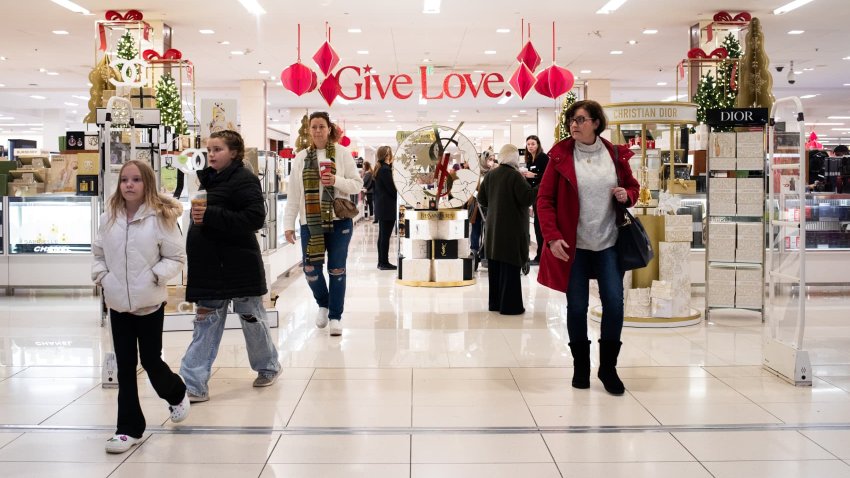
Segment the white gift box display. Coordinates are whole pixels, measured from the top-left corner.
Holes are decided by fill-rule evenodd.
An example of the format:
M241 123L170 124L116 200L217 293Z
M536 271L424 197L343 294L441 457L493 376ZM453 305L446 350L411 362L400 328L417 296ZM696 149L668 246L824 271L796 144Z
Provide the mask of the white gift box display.
M764 247L764 226L762 222L754 222L752 223L738 223L737 228L736 261L748 263L762 263Z
M693 239L693 217L689 215L664 215L664 240L668 242L687 242L689 245Z
M737 201L738 205L745 204L756 204L761 205L764 201L764 179L760 178L737 178L736 189Z
M710 140L710 154L712 159L724 157L727 158L733 158L737 156L736 141L737 143L736 133L732 132L720 132L718 133L712 133Z
M711 215L734 215L736 212L736 178L710 178L709 193L710 211Z
M408 235L410 239L423 240L428 240L432 239L431 230L431 222L435 222L437 221L417 220L408 220Z
M736 209L736 216L757 216L762 217L764 214L764 208L763 204L737 204Z
M764 170L766 165L764 157L761 156L757 157L740 157L736 159L736 169L741 170Z
M429 256L429 249L431 246L431 240L401 238L401 255L407 259L427 259Z
M652 168L647 170L647 188L651 190L660 190L660 168ZM633 169L633 171L639 171L634 169Z
M458 258L464 258L469 257L471 253L470 244L470 239L457 239L458 247Z
M459 282L463 280L463 259L447 259L445 260L437 260L432 262L434 274L433 273L434 281L439 282Z
M722 222L712 222L709 227L708 248L708 261L734 262L735 258L736 240L736 223Z
M684 289L683 293L690 294L690 278L689 265L690 243L680 242L659 242L659 279L668 283L674 288L679 289Z
M707 280L708 282L708 295L706 300L708 307L734 307L735 301L735 269L727 268L723 268L709 267Z
M650 288L643 288L641 289L629 289L626 298L625 310L624 314L628 317L651 317Z
M735 157L710 157L710 170L732 170L736 169L737 161Z
M759 131L754 132L739 132L736 139L737 145L737 158L763 158L765 153L764 146L764 133Z
M431 225L431 234L433 239L442 239L446 240L463 239L465 230L465 220L441 220L439 221L430 221Z
M404 259L402 269L402 280L411 281L427 282L431 280L431 266L432 262L430 259ZM441 262L439 261L432 261L435 262Z
M763 304L764 291L763 278L763 272L761 267L755 268L740 268L736 270L735 291L735 306L741 308L761 308Z

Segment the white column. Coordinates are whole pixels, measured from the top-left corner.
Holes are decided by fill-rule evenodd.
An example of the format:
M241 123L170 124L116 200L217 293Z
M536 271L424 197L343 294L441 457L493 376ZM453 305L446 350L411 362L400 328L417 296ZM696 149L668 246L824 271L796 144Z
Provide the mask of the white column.
M267 135L267 89L265 80L240 80L239 114L240 124L240 132L244 140L246 147L255 147L262 151L268 148Z
M66 113L64 109L45 109L42 116L43 122L43 140L39 145L41 149L52 152L59 152L59 143L58 138L65 135L66 129L65 115Z
M514 123L512 122L510 126L510 143L518 147L519 148L523 148L525 143L525 137L524 125L521 123Z
M555 141L554 131L555 129L557 112L555 108L539 108L537 111L537 130L536 134L540 139L540 145L543 151L547 151L554 145Z
M510 141L510 131L508 128L500 127L496 127L493 131L493 146L494 152L498 154L499 150L506 144Z
M587 89L588 99L596 101L602 105L605 105L612 102L611 97L611 82L607 79L590 79L587 84Z

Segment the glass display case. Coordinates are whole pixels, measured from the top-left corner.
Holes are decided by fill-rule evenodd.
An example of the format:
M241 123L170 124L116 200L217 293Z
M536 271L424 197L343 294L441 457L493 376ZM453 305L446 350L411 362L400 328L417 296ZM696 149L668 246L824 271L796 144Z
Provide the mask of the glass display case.
M8 225L7 230L8 237L6 242L9 255L28 254L48 255L53 254L91 254L95 223L93 212L97 198L68 195L45 195L26 197L9 197L3 215Z
M806 221L806 228L805 249L810 250L831 250L850 249L850 194L820 193L807 193L805 197L805 204L803 208ZM784 217L799 217L801 210L797 200L786 199L786 209ZM797 248L798 244L788 244L792 248ZM768 206L776 208L775 204Z

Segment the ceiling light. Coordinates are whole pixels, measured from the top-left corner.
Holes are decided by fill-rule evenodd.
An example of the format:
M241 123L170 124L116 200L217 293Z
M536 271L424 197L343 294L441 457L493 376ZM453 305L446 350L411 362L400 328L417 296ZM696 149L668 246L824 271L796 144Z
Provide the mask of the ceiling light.
M831 130L836 131L850 131L850 128L831 128Z
M850 86L850 83L844 83L843 86Z
M850 56L848 56L846 57L841 58L844 60L850 60Z
M485 49L484 54L489 55L495 55L497 52L494 50L486 50Z
M80 13L84 15L91 15L90 11L80 6L69 0L52 0L52 2L76 13Z
M666 86L667 84L667 82L657 82L657 86Z
M498 104L503 105L501 104L505 104L510 101L513 96L509 96L505 95L498 101Z
M524 110L519 110L520 113L525 113L528 111Z
M391 113L392 111L393 110L388 110L390 109L383 111L386 113Z
M495 31L498 33L510 33L510 29L508 28L499 28Z
M69 106L78 106L78 104L76 103L68 102L64 102L64 105Z
M68 31L62 30L55 30L51 33L58 35L68 35L69 33Z
M231 42L224 40L226 41L219 41L218 43L221 45L229 45L230 43Z
M815 69L813 68L804 68L803 71L812 71Z
M627 43L630 45L636 45L638 42L635 40L629 40Z
M364 55L368 55L369 53L369 51L367 50L359 50L358 49L357 54Z
M798 97L801 99L808 99L813 98L820 95L816 94L808 94Z
M808 126L842 126L846 123L832 122L811 122L813 123L806 122L805 125Z
M776 15L782 15L811 2L813 0L795 0L772 11Z
M39 72L44 73L46 73L48 70L44 68L40 68L39 71Z
M57 72L48 71L47 74L47 75L52 76L57 76L60 74Z
M419 106L420 105L427 105L427 99L423 97L421 93L420 93L418 101Z
M77 95L73 95L73 99L74 98L82 100L87 101L91 98L85 96Z
M259 4L258 0L238 0L246 10L253 14L257 16L265 14L266 10Z
M213 31L215 30L207 29L203 29L199 30L199 33L207 35L216 33Z
M623 51L617 50L613 50L609 52L611 53L609 54L614 55L619 55L623 54Z
M230 54L233 55L244 55L244 51L238 50L234 51L231 51Z
M30 95L30 98L39 100L43 100L47 98L46 97L38 95Z
M581 70L580 73L583 74L589 74L593 71L589 70Z
M6 61L7 59L8 58L4 56L0 56L0 61Z
M804 30L792 30L787 32L790 35L799 35L804 33Z
M803 74L803 71L801 70L799 71L794 71L795 76L796 75L800 75Z
M427 58L423 58L422 62L424 63L428 63L432 61L431 59Z
M602 7L595 12L598 14L609 14L614 11L621 7L627 0L610 0Z
M258 73L261 74L265 75L270 73L270 71L268 70L258 70Z
M648 35L657 34L659 30L655 29L646 29L641 33Z
M512 115L512 118L516 118L519 116L517 115Z
M5 84L0 84L0 88L5 87Z
M273 75L268 78L272 81L276 81L277 77L276 79L276 76L273 76Z
M482 70L475 70L472 72L477 73L484 73L484 71Z
M850 119L850 116L830 116L826 119Z
M349 28L347 31L350 33L362 33L362 30L359 28Z
M423 5L423 13L428 14L440 14L440 6L441 0L424 0Z
M459 110L455 109L456 110L452 110L452 113L459 113Z

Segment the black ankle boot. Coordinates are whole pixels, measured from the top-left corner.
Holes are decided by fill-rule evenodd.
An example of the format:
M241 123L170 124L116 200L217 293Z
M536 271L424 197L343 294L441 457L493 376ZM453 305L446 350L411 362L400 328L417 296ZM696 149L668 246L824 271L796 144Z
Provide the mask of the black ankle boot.
M580 389L588 389L590 386L590 341L569 342L569 346L572 354L574 365L574 374L572 380L572 387Z
M616 369L617 359L621 348L622 342L618 341L607 341L599 340L600 352L600 364L598 372L598 378L602 381L606 391L614 395L620 395L624 394L625 388L617 373Z

